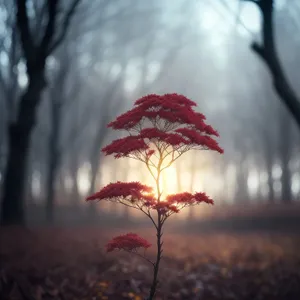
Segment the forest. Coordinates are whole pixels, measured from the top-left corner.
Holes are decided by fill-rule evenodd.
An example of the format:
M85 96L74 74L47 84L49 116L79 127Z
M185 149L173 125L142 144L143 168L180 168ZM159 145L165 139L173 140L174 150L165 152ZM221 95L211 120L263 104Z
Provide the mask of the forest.
M180 158L162 174L160 184L165 194L204 192L214 200L214 206L201 205L189 207L171 217L166 229L165 256L160 275L167 279L157 294L158 299L300 299L300 258L298 253L300 220L300 87L299 83L300 45L300 2L296 0L158 0L147 1L129 0L0 0L0 286L0 299L136 299L143 299L147 293L149 272L138 258L129 263L127 254L108 254L102 249L111 233L135 230L152 240L151 223L138 211L112 202L90 203L85 198L112 182L138 181L154 187L153 179L141 163L126 157L118 159L106 155L100 150L113 140L125 137L125 132L113 130L106 125L131 108L136 100L148 94L180 94L195 102L198 109L219 133L219 143L225 151L221 156L209 151L190 151ZM155 255L152 248L149 255Z

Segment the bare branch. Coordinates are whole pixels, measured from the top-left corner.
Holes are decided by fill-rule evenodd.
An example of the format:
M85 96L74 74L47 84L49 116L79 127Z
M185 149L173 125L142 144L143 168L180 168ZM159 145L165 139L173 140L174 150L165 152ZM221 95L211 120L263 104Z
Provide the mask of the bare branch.
M66 35L72 18L75 12L77 7L80 2L80 0L73 0L72 4L71 4L69 9L65 16L62 26L61 32L60 33L57 38L53 41L52 45L48 48L48 54L52 53L61 43L64 39ZM52 0L48 0L50 1Z
M53 36L55 32L55 25L57 17L58 7L58 0L47 0L47 1L48 21L43 38L42 39L39 50L43 58L46 58L49 53L47 52L50 43L51 43Z
M251 46L252 50L259 56L260 56L262 60L267 61L267 59L268 59L266 55L263 47L256 42L253 42Z
M26 3L28 1L20 0L16 0L17 10L17 23L20 34L20 39L22 44L25 57L28 65L30 66L32 62L32 60L34 60L36 48L33 42L32 33L30 32L28 14L27 16Z
M265 62L269 69L272 76L273 80L274 87L280 97L282 101L287 107L295 119L300 129L300 101L292 87L284 71L277 53L274 36L273 16L274 4L274 0L261 0L257 1L249 0L240 0L243 1L250 1L254 3L258 6L261 11L263 17L262 40L262 44L260 45L257 43L253 43L252 46L253 51Z
M40 38L42 32L43 26L43 20L45 16L47 9L47 2L45 1L42 6L43 7L39 8L38 1L36 0L34 1L33 2L36 18L36 24L35 33L38 39L39 38Z
M156 264L149 259L143 255L142 255L139 253L135 251L131 251L124 249L125 252L132 253L140 257L141 258L142 258L148 262L154 267L155 265Z

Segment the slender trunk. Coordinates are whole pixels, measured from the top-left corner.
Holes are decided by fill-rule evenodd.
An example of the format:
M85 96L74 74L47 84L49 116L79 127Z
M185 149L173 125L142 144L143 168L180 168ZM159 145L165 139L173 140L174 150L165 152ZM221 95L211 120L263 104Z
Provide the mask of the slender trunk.
M238 169L236 181L237 182L236 199L236 203L245 203L249 202L249 197L247 181L248 177L247 170L245 163L241 162L239 167Z
M105 138L105 133L104 129L106 128L106 117L102 117L104 118L101 118L98 126L99 132L92 147L90 155L91 171L91 176L89 194L95 193L97 174L98 174L101 162L101 147ZM96 212L96 206L92 205L90 202L89 207L89 212L90 216L94 216Z
M157 252L156 261L154 267L153 279L148 300L153 300L155 295L158 283L158 279L159 267L160 261L162 257L162 234L162 227L161 216L158 212L158 217L157 236Z
M100 149L99 152L95 153L90 161L91 161L91 174L90 185L89 194L91 194L95 192L96 190L96 181L99 170L100 164ZM95 205L92 205L92 203L89 203L88 210L88 215L91 217L95 217L97 212L97 209Z
M158 278L159 266L162 255L162 244L163 244L161 240L162 236L162 229L163 223L162 216L159 210L157 210L157 235L156 233L157 239L157 252L156 261L154 265L153 281L150 290L149 299L147 300L151 300L155 298L153 297L155 296L158 283ZM160 153L160 158L158 163L156 181L157 196L157 200L158 204L160 202L161 192L160 185L161 167L163 160L163 156L161 152Z
M272 174L273 164L274 148L273 148L270 140L266 134L264 137L264 145L263 149L264 159L266 165L266 169L268 177L268 183L267 181L268 187L268 200L270 203L274 203L275 199L274 188L274 182Z
M272 174L272 163L271 159L268 159L266 163L267 165L268 183L268 200L270 203L274 203L275 199L274 190L274 182Z
M56 174L57 176L57 171L59 163L59 144L58 146L59 139L59 135L60 123L61 119L59 113L60 113L59 108L59 104L55 103L56 99L51 99L52 111L52 118L51 131L49 141L49 145L48 149L49 153L48 160L48 172L47 176L46 195L46 210L47 222L52 223L54 219L55 184Z
M288 148L284 148L281 152L281 161L282 171L281 182L282 190L281 195L283 204L284 203L291 203L292 201L291 182L291 173L289 167L289 160L290 158Z
M75 177L76 179L74 180L73 181L72 194L71 192L72 198L72 202L75 204L73 205L78 205L80 201L80 195L78 186L77 181L77 178Z
M282 181L281 179L282 187L282 202L285 203L290 203L292 202L291 183L291 176L290 171L287 164L287 161L283 161L282 176Z
M72 184L71 197L71 203L74 203L74 205L78 205L80 200L80 195L78 185L77 175L78 167L78 158L76 153L75 152L71 165L71 174L73 185Z
M92 162L91 167L91 176L90 183L89 194L91 194L95 192L96 190L96 181L100 165L100 154L98 157L98 155L90 162Z
M281 195L282 199L281 199L283 203L292 203L291 180L291 172L289 166L292 148L292 123L287 111L280 111L280 126L279 137L280 135L279 143L279 147L282 172L281 179L281 184L282 188Z
M30 80L28 88L22 96L20 102L20 107L16 122L12 123L9 127L8 136L8 143L9 149L6 169L4 175L4 183L2 200L1 221L3 225L18 224L25 224L24 207L24 194L26 171L31 134L35 124L35 117L36 111L44 85L44 76L43 72L35 74Z

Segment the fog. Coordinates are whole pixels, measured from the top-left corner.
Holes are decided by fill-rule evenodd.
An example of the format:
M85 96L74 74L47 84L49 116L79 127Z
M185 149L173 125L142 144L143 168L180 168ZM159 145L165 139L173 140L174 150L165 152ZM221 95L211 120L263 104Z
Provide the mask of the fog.
M103 156L101 149L108 143L126 133L111 130L105 126L120 114L131 108L135 100L149 93L174 93L183 94L197 103L199 111L205 114L209 123L220 132L220 145L226 150L223 156L201 150L187 153L163 174L162 186L165 193L204 191L215 200L215 208L198 207L183 211L173 219L200 219L214 210L222 212L222 207L256 208L270 203L270 207L296 205L299 200L300 186L300 147L299 126L276 90L270 71L264 62L250 47L252 42L261 40L262 25L260 12L254 3L234 0L226 1L191 0L141 1L122 0L98 1L81 1L70 23L68 31L60 45L47 57L45 66L46 82L37 105L27 153L22 157L27 163L24 179L24 198L15 205L25 207L27 222L54 222L70 218L76 222L100 218L118 216L125 219L138 219L143 216L136 212L112 203L86 203L85 197L112 181L141 181L149 185L155 184L142 163L126 158L117 159ZM26 62L14 16L14 5L8 1L1 1L0 7L0 113L0 193L4 191L5 174L9 155L9 125L17 120L21 102L31 80L26 68ZM274 16L274 34L278 56L291 87L299 95L299 68L300 58L299 21L300 6L298 1L276 1ZM33 33L33 40L39 41L43 35L44 18L38 1L28 1L29 19ZM63 15L57 24L57 36L63 29ZM67 8L70 1L62 1ZM15 183L10 179L12 189Z

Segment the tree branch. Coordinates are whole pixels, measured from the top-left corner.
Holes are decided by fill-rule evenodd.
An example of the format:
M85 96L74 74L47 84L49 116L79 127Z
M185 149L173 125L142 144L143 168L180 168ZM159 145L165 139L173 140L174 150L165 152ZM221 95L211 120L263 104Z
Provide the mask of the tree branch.
M136 251L132 251L124 249L125 252L132 253L140 257L141 258L142 258L148 262L154 267L155 265L155 263L153 262L145 256L143 255L142 255Z
M53 38L53 37L55 30L55 25L57 17L58 4L58 0L47 0L47 4L48 20L44 35L41 42L39 50L43 58L46 58L48 54L48 48Z
M36 50L32 37L32 33L30 32L28 15L27 14L26 5L27 1L21 0L16 0L17 11L16 18L18 29L20 34L20 38L25 58L29 67L32 63L33 58L34 59Z
M266 62L267 61L267 57L265 53L264 48L256 42L254 42L251 44L251 48L262 60Z
M254 42L251 47L254 52L263 60L269 69L273 79L273 83L274 87L282 101L286 106L291 114L294 118L300 130L300 101L290 83L284 71L277 53L274 36L273 16L274 4L274 0L240 0L251 2L256 4L260 10L262 14L263 19L262 28L262 43L260 46L258 43Z
M48 49L48 54L51 54L61 43L64 39L66 35L72 18L80 1L81 0L73 0L72 4L71 4L69 9L65 16L60 34L58 36L53 42ZM50 2L52 1L50 0L49 0Z

